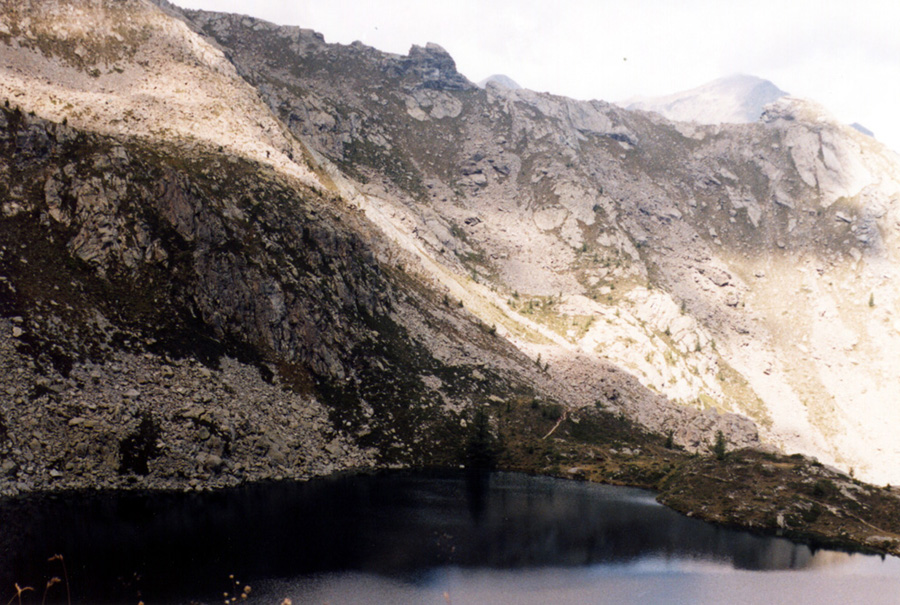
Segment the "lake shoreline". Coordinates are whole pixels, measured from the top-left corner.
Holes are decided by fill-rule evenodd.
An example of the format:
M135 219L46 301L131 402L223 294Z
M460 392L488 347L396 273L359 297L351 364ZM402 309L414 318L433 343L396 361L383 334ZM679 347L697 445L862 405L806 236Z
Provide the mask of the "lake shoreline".
M727 460L716 460L715 456L677 455L677 462L667 458L670 470L663 478L652 475L634 480L622 480L621 471L604 475L589 466L573 466L566 469L532 469L500 464L495 471L648 490L654 493L657 501L680 514L726 528L753 532L762 536L783 537L811 547L872 554L900 555L900 535L894 530L876 531L864 518L832 506L815 514L796 506L803 494L796 487L804 484L792 477L793 489L775 490L771 484L778 480L759 473L760 466L786 470L798 476L806 473L806 483L812 482L811 493L822 499L844 499L843 507L860 508L859 496L850 500L843 495L849 485L875 501L878 509L894 506L898 500L897 491L870 486L822 466L813 459L797 455L785 456L753 450L730 452ZM38 490L0 498L0 507L72 498L106 498L125 493L131 496L148 498L186 493L208 494L213 493L224 494L249 487L263 487L268 485L333 481L348 477L427 473L437 476L454 476L466 471L459 466L399 466L346 468L327 475L267 477L228 484L166 485L149 487L144 484L126 481L119 485L99 487L83 486L54 490ZM749 492L754 492L755 506L734 507L729 505ZM637 456L631 463L637 466L648 463ZM746 473L748 465L754 466L755 475ZM737 470L740 484L732 474Z
M262 464L232 472L227 465L198 477L184 477L151 464L147 474L125 473L66 477L52 484L66 489L9 490L9 478L0 478L0 503L31 494L46 494L56 497L82 492L122 491L139 493L186 492L200 493L279 481L305 481L348 474L378 473L392 470L457 469L467 466L655 490L661 503L683 514L723 526L745 529L767 535L778 535L815 545L900 556L900 489L868 485L801 454L785 455L772 450L742 449L731 451L725 445L718 453L691 453L673 444L669 438L646 430L623 417L598 409L585 409L559 417L556 409L522 402L499 402L486 407L484 427L471 422L462 442L454 448L433 448L428 456L415 460L364 460L354 455L334 456L330 464L315 471L303 465L283 467Z
M40 586L45 573L58 574L52 554L64 554L72 576L73 594L92 602L124 602L139 594L145 602L182 603L184 594L208 603L227 586L228 573L252 586L254 598L297 596L293 589L316 578L381 578L380 587L403 592L422 590L424 584L448 582L453 591L473 588L484 577L496 575L501 583L518 573L537 576L555 571L583 575L657 574L657 582L672 574L801 571L826 567L851 555L801 544L755 529L750 532L689 518L658 502L657 493L641 488L605 485L520 472L471 472L457 468L387 469L333 475L303 482L256 482L232 489L197 491L87 490L65 494L38 493L3 501L0 510L5 529L0 556L3 586ZM276 595L265 592L265 585L278 586ZM120 583L134 571L136 582ZM64 593L56 593L53 602L63 602Z

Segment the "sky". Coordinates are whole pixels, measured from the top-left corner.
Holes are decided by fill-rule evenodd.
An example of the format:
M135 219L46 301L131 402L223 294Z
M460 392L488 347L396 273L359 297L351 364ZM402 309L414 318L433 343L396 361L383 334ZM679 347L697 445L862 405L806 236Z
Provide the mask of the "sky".
M503 0L173 0L178 6L253 15L282 25L297 25L323 33L327 42L347 44L357 40L384 51L406 55L411 45L436 42L454 57L459 71L475 83L493 74L505 74L526 88L587 100L622 101L632 97L664 95L693 88L718 78L741 73L765 78L792 95L817 101L844 123L860 122L893 150L900 150L900 1L889 0Z

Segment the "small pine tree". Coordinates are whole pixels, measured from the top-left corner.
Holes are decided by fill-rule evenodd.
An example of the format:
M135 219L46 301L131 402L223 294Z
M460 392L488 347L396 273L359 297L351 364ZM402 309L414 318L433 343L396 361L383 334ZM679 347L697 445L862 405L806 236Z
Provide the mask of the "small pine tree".
M727 444L723 433L720 429L716 434L716 438L712 450L717 460L725 460L727 453Z
M495 466L497 455L497 446L496 439L492 433L490 425L490 418L483 408L479 407L476 411L472 422L469 428L469 433L466 445L465 457L467 468L478 470L491 470Z

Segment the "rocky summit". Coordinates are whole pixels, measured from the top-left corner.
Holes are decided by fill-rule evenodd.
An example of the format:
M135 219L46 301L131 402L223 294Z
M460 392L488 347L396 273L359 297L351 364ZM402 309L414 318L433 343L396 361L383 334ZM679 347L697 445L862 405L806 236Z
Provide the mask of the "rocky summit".
M206 489L268 478L305 478L345 469L476 464L664 488L673 506L699 513L684 492L702 465L691 454L743 450L742 485L786 467L836 487L807 495L855 498L850 475L882 484L900 482L899 412L893 388L899 383L900 157L813 103L779 94L751 123L673 122L657 113L529 91L498 78L479 87L457 71L452 57L436 43L397 56L364 46L328 44L318 32L227 14L182 10L164 0L22 1L0 3L0 493L5 495L86 487ZM896 551L898 527L875 527L864 510L890 511L896 496L859 487L868 495L852 534L839 502L808 504L830 512L820 534ZM772 497L770 519L704 505L706 517L779 530L816 521L778 508L805 505ZM722 481L693 491L698 498L734 480L734 465ZM749 86L748 104L760 101L760 87Z

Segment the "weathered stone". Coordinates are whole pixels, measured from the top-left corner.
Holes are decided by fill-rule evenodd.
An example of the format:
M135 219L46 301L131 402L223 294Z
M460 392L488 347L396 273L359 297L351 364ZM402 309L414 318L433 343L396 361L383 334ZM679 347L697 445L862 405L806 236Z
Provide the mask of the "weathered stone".
M18 469L18 465L12 460L7 459L0 462L0 476L14 476Z
M727 271L714 267L707 267L702 269L703 273L717 286L722 287L729 285L731 281L731 276Z
M341 455L343 451L339 440L334 439L325 446L326 451L333 456L337 457Z
M197 459L199 464L205 469L209 471L218 472L223 469L224 462L222 458L214 454L200 454Z

